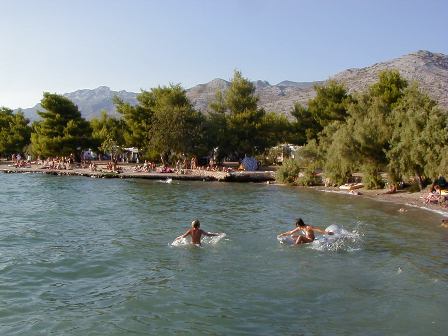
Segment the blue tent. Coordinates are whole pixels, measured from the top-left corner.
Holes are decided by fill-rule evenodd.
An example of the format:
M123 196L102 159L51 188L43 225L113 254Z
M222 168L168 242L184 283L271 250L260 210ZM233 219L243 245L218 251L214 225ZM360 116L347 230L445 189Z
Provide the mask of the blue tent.
M245 157L241 162L241 163L246 171L254 171L258 169L258 161L253 157Z

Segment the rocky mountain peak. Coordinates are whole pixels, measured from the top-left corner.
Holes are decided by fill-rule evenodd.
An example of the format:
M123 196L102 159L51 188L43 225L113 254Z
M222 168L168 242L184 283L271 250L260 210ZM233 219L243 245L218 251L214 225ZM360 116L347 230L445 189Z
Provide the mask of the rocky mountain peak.
M409 81L417 81L421 88L425 91L443 107L448 108L448 56L440 53L435 53L424 50L420 50L401 57L359 69L355 68L348 69L335 75L330 78L342 83L347 87L350 92L365 90L368 86L377 81L379 72L388 69L396 69ZM259 105L266 110L289 115L296 101L304 105L315 96L314 85L320 85L325 81L307 82L295 82L286 80L274 85L262 80L253 81L256 88L255 92L259 97ZM70 99L77 105L85 118L89 119L99 116L101 110L106 110L109 114L117 116L112 100L115 95L132 104L136 104L137 93L124 91L114 91L106 86L101 86L94 89L84 89L65 94ZM197 85L187 90L187 95L197 110L207 112L210 102L214 100L217 90L224 91L229 87L230 82L216 77L210 82ZM41 107L37 104L34 108L24 110L26 116L32 120L37 119L36 110Z
M252 82L255 86L256 89L260 89L271 86L269 82L268 81L258 80L253 82Z
M408 54L401 57L360 69L349 69L337 74L331 78L346 85L350 92L364 90L370 85L378 80L378 76L381 71L395 69L399 71L401 75L409 81L415 81L419 83L420 88L426 92L442 106L448 108L448 56L440 53L435 53L423 50L418 51Z

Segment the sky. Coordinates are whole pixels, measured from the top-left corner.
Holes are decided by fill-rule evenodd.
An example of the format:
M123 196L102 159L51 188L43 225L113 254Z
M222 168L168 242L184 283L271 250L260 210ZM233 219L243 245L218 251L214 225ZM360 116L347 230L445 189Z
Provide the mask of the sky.
M264 0L37 0L0 0L0 106L25 108L33 106L41 100L44 91L61 94L81 89L108 86L112 89L138 92L161 85L180 84L186 89L216 78L230 80L236 68L249 80L266 80L272 84L287 80L300 82L322 80L348 68L363 67L402 56L418 50L425 50L448 54L448 1L441 0Z

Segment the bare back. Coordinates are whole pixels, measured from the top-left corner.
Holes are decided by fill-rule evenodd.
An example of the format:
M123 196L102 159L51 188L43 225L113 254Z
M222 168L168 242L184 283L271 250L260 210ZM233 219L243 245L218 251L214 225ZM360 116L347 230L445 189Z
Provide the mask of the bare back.
M315 239L315 234L312 226L307 225L303 230L304 234L305 232L305 237L311 241L314 241Z
M195 244L201 244L201 238L204 233L205 235L205 232L201 229L197 228L193 228L191 229L190 230L190 234L192 238L192 243Z

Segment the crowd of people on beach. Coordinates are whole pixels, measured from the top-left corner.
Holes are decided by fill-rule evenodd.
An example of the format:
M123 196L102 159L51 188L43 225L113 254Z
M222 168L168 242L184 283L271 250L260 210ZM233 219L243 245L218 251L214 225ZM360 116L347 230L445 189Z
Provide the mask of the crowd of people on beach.
M67 170L73 169L75 160L73 155L69 155L71 156L54 157L50 157L43 160L39 157L37 159L35 163L41 167L38 168L45 169Z
M28 155L26 158L19 153L15 154L12 154L11 158L12 164L15 168L29 168L31 165L31 157Z
M141 165L138 164L132 167L133 172L142 173L169 173L184 174L188 174L192 171L199 171L222 172L230 172L235 170L230 167L221 166L217 165L213 159L210 159L208 163L204 165L199 165L196 157L194 157L190 160L185 159L183 160L177 160L173 167L168 166L167 164L163 164L159 166L154 162L152 162L145 160L143 164Z

